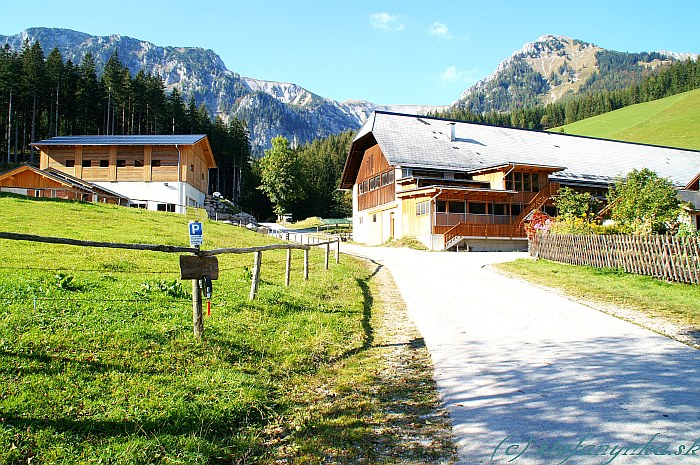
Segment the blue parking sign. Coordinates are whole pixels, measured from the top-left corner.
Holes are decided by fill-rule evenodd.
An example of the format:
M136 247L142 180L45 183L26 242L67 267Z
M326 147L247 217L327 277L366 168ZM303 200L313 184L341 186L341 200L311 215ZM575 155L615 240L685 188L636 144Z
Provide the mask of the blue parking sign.
M188 226L189 230L190 246L202 245L203 241L203 228L202 223L195 221L194 222L190 222Z

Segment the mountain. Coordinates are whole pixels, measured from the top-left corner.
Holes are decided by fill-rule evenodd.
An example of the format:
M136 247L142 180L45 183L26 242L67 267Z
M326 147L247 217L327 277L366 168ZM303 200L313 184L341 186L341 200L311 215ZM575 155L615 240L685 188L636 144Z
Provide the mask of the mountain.
M46 54L57 47L64 59L79 63L87 53L92 53L99 75L112 54L116 51L120 60L134 76L141 68L149 73L161 75L167 90L180 89L186 103L193 95L198 105L204 103L209 113L225 120L236 117L247 121L254 153L260 154L270 146L270 140L279 134L302 143L350 129L357 129L375 109L406 112L425 112L438 110L444 107L378 105L364 101L339 102L315 94L295 84L267 81L245 77L229 69L214 51L202 48L161 46L122 35L95 36L71 30L54 28L30 28L16 35L0 37L0 44L6 44L19 51L25 39L32 43L38 40Z
M551 132L558 132L562 131L568 134L572 134L642 143L679 147L700 150L700 133L697 129L700 125L700 88L664 98L630 106L589 118L557 128L553 128Z
M611 51L583 41L562 36L546 35L533 42L527 43L500 64L492 74L465 91L454 106L476 113L495 111L506 111L554 102L570 94L620 89L638 82L645 76L677 60L698 59L698 54L668 52L630 53Z

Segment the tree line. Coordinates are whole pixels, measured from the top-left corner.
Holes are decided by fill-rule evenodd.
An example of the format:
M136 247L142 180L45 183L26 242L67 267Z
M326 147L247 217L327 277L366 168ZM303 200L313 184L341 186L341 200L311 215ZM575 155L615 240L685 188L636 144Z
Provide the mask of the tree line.
M0 49L0 101L3 109L0 113L0 161L7 163L36 162L36 156L30 148L31 142L60 135L145 135L168 134L207 134L218 166L217 175L212 180L212 188L241 203L244 208L252 209L258 183L251 169L251 148L246 122L234 118L226 122L219 117L212 119L203 104L198 106L193 96L186 104L178 88L167 93L162 77L140 70L133 77L128 68L122 64L116 52L108 59L102 74L98 76L94 59L89 52L78 65L69 60L64 61L58 49L54 48L46 57L39 41L30 44L26 39L19 51L13 50L7 45Z
M660 72L647 76L638 83L619 90L607 90L568 97L544 106L540 105L522 108L507 112L496 112L476 113L462 107L456 106L442 112L436 112L431 116L510 127L544 130L574 122L638 103L643 103L700 88L700 60L687 60L674 63ZM598 74L594 74L590 80L595 81Z
M261 183L260 188L269 200L269 212L279 216L290 212L295 220L316 216L327 218L344 218L352 215L352 206L350 193L337 190L338 186L355 132L350 130L337 135L332 135L324 139L317 139L299 147L292 147L287 139L281 136L272 139L272 148L265 152L265 156L255 163L254 171L259 174Z

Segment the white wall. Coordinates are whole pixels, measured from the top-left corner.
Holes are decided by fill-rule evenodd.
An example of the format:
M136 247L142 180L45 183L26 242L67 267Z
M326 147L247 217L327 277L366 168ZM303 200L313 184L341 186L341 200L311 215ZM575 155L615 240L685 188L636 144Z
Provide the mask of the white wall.
M131 181L129 182L93 182L95 184L129 198L132 203L146 203L149 210L157 210L158 204L172 204L176 205L176 212L184 214L188 205L198 207L202 207L205 199L205 194L186 183L182 182L139 182Z

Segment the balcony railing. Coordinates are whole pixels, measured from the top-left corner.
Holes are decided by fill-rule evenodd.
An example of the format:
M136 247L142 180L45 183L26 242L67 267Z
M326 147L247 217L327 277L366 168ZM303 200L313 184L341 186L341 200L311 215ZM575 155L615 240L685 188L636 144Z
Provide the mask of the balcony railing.
M435 226L453 226L459 223L491 224L507 224L511 223L512 218L507 215L479 214L465 213L443 213L439 212L435 214Z

